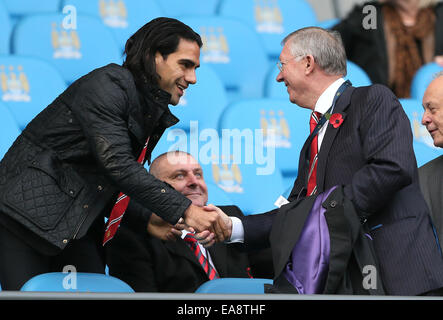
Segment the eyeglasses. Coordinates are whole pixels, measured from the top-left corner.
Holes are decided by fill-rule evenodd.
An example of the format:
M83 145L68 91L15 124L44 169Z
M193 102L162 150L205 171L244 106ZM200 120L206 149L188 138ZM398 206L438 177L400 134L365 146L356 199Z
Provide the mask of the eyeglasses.
M284 65L290 61L299 57L303 56L305 55L298 55L296 56L291 58L284 61L279 61L276 63L278 68L281 73L283 70Z

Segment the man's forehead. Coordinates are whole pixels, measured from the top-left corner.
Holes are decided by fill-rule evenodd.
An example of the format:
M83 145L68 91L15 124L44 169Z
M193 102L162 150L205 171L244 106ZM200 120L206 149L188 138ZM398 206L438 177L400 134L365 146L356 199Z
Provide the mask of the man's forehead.
M182 170L193 170L197 168L201 168L199 164L196 159L192 156L184 153L168 153L162 160L160 164L162 168L170 172Z

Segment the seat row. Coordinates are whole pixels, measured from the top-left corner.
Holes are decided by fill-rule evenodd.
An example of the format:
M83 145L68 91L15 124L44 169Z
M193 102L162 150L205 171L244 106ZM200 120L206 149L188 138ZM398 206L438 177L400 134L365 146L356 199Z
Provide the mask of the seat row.
M60 292L109 293L134 293L134 290L125 282L115 277L103 274L89 273L52 272L38 275L32 278L25 283L20 290L23 292ZM264 294L264 284L272 284L272 279L266 279L258 278L254 279L244 278L221 278L203 283L195 292L201 294L210 293L233 294Z

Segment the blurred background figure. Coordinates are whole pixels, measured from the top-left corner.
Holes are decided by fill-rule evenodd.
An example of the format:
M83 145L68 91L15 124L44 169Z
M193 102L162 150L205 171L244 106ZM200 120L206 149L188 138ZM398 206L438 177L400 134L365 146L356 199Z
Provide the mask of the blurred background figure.
M435 61L443 66L443 4L435 0L383 0L367 2L354 8L348 15L332 28L340 32L343 39L348 59L362 67L368 74L373 82L384 84L390 87L399 98L405 98L410 97L410 91L411 81L416 71L424 64Z

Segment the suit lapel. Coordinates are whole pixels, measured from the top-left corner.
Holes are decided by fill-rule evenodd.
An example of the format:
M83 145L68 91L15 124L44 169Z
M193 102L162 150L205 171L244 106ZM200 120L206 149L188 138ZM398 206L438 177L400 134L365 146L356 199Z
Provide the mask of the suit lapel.
M180 256L188 260L204 272L203 269L192 251L183 239L178 239L175 241L166 241L164 242L165 246L172 254Z
M341 127L335 128L328 122L327 128L321 145L320 151L318 155L317 174L317 188L320 193L324 190L325 172L327 164L328 155L330 151L332 145ZM333 114L338 113L342 115L343 121L346 121L346 113L345 111L349 105L354 87L348 87L344 92L342 96L338 99L333 111Z
M222 243L216 243L208 249L210 255L214 266L220 277L224 277L228 274L227 257L227 245L226 245Z

